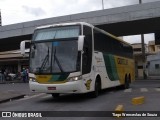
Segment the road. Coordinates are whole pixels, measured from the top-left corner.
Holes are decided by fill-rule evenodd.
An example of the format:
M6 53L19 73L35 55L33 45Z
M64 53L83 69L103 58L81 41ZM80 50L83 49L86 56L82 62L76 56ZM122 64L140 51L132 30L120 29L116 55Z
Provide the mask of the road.
M53 99L51 95L42 93L34 94L33 94L29 92L29 88L27 83L19 83L7 85L1 85L0 90L5 89L8 85L8 89L12 90L13 89L21 89L21 91L25 92L26 96L24 98L0 104L0 111L24 111L22 112L29 111L53 111L51 112L58 111L100 111L114 111L117 105L122 104L124 107L124 111L160 111L160 103L159 105L160 97L160 80L141 80L134 82L131 86L131 88L126 90L114 88L103 91L98 98L90 98L86 95L61 95L61 97L57 99ZM66 119L70 120L75 119L79 120L81 119L88 120L101 119L108 120L117 119L113 117L109 118L110 117L87 117L81 116L83 117L54 117L54 119L62 120L66 120ZM138 97L140 96L144 96L145 98L145 103L141 105L132 105L130 100L134 97ZM128 118L124 117L123 119L130 120L130 119L137 120L141 119L148 120L159 120L160 118L154 117L140 118L136 118L132 117ZM24 119L28 119L33 120L36 118L22 118ZM47 118L41 118L44 119L53 119L53 118L49 117ZM81 114L81 112L78 113ZM13 118L16 119L18 118Z

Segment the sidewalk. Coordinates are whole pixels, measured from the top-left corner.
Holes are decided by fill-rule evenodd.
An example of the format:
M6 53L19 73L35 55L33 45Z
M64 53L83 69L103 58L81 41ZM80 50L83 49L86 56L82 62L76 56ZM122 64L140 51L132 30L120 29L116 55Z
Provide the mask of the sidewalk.
M147 80L148 79L153 79L160 80L160 76L148 76Z
M9 101L16 99L23 98L26 94L30 94L29 87L28 83L23 83L23 81L17 80L13 80L15 81L10 81L0 82L0 103L6 102Z
M0 84L4 84L17 83L23 83L23 81L21 80L12 80L8 81L0 81Z
M0 92L0 103L1 103L9 101L16 99L22 98L26 95L25 94L15 91L9 91L3 92L4 91Z
M142 77L136 78L136 80L160 80L160 76L147 76L147 79L145 79Z

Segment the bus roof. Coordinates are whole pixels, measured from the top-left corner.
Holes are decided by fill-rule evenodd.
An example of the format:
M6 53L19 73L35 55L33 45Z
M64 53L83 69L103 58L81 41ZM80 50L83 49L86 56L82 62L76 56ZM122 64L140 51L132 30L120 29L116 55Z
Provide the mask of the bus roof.
M52 27L66 26L75 25L84 25L94 28L94 26L88 23L84 22L71 22L69 23L64 23L54 24L42 26L36 28L36 29L40 29Z

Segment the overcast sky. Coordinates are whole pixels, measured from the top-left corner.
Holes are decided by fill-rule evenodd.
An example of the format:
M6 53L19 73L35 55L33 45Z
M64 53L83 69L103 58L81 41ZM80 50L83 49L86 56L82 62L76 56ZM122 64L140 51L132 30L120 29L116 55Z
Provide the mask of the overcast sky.
M6 25L23 22L41 19L52 17L67 15L85 12L93 11L102 9L102 0L0 0L0 5L2 20L2 25ZM118 7L135 4L138 4L139 0L104 0L104 8L107 9L111 8ZM130 37L125 37L123 38L129 42L133 43L136 42L140 42L140 37L138 36L128 36ZM148 35L145 35L145 42L149 41L147 40L152 40L154 39L154 35L152 34ZM160 0L141 0L143 1L143 3L156 1L160 1Z

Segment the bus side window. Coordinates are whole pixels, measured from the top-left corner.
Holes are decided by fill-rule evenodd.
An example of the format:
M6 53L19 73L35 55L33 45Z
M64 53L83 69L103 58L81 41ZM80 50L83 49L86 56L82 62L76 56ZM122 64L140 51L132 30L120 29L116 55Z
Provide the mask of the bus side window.
M84 26L84 37L85 35L84 41L84 45L83 49L84 53L83 51L82 62L82 74L85 74L90 73L91 69L92 59L92 29L90 27L86 26Z
M88 47L84 47L83 50L84 51L83 56L83 66L86 67L87 67L88 61Z

